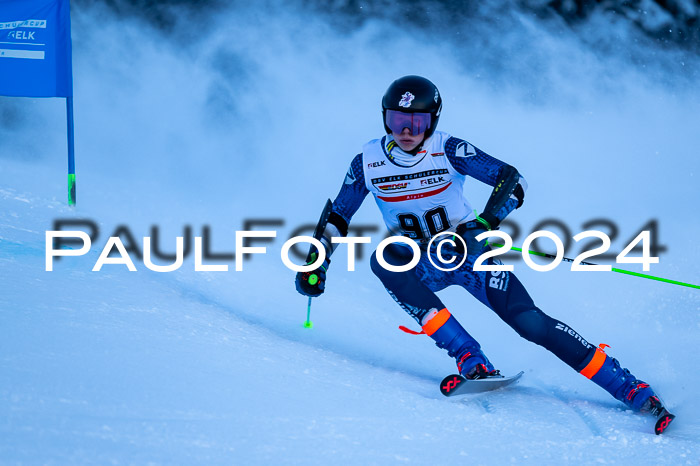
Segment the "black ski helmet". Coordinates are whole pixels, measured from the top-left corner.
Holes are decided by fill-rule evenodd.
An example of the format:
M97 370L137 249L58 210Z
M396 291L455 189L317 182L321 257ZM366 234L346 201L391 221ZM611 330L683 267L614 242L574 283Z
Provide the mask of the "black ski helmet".
M408 75L395 80L386 91L382 100L382 113L383 121L387 134L391 134L391 130L386 123L386 110L395 110L408 113L431 113L431 124L425 132L425 139L429 138L435 130L440 116L442 105L442 99L436 86L429 80L423 77L414 75Z

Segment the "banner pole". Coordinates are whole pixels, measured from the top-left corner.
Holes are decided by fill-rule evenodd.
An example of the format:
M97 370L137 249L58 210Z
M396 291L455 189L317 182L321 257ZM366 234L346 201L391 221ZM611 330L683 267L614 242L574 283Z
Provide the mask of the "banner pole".
M75 172L74 149L74 132L73 109L73 97L71 96L66 97L67 121L67 132L68 154L68 204L73 207L76 203L76 183Z

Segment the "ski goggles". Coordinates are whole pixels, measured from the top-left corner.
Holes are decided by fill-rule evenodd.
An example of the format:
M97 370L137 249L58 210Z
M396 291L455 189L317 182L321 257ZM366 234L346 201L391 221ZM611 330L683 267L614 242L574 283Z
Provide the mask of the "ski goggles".
M386 110L386 114L385 123L394 134L400 134L404 128L408 128L411 134L415 136L423 133L430 127L431 119L431 113L409 113L393 110Z

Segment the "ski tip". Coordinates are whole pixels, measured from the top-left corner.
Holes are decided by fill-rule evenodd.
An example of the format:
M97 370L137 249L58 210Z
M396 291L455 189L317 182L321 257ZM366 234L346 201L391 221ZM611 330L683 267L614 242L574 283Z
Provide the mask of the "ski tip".
M450 396L451 392L460 385L466 380L463 376L457 374L453 374L448 376L443 379L440 385L440 389L441 393L445 396Z
M675 418L675 415L672 414L665 409L664 408L662 412L659 416L655 424L655 434L658 435L662 434L668 428L671 423Z

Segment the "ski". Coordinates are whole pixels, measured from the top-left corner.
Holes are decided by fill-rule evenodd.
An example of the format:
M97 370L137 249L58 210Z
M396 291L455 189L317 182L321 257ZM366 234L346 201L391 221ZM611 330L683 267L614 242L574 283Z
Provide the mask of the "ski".
M471 380L467 379L460 375L454 374L448 376L444 378L440 385L440 390L443 395L449 397L459 395L484 392L499 389L515 382L525 373L522 371L515 375L508 377L502 376L488 377L481 379Z
M640 410L643 412L647 412L656 417L655 428L655 434L658 435L662 434L669 426L671 422L675 419L675 415L671 414L665 407L663 401L657 396L655 395L648 398Z
M673 420L675 419L675 415L671 414L666 408L662 408L660 413L657 418L655 425L655 434L658 435L662 434L668 427Z

